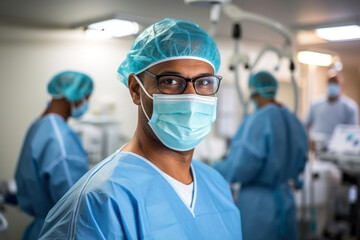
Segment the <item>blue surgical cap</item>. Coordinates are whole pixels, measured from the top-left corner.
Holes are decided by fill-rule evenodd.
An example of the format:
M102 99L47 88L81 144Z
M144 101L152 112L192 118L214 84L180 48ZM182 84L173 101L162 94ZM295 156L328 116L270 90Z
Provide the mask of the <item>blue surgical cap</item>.
M55 98L65 97L69 101L76 101L80 100L86 96L90 95L93 89L93 82L91 78L87 75L83 73L72 71L64 71L54 76L49 82L47 88L49 94Z
M180 59L198 59L209 63L214 69L215 74L218 70L220 65L220 56L217 45L211 36L197 24L190 21L166 18L148 27L137 37L127 55L125 60L121 64L117 70L119 79L128 87L128 76L132 73L138 74L147 69L159 63L171 60Z
M268 72L266 71L260 71L255 74L251 74L249 81L249 86L251 93L251 95L255 94L259 94L261 97L266 98L274 98L276 94L278 87L278 83L274 76Z

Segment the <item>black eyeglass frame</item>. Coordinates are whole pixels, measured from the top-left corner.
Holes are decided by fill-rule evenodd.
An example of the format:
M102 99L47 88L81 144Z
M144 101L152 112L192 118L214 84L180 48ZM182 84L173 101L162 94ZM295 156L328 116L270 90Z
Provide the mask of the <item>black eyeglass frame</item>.
M181 76L173 74L165 74L155 75L155 74L150 72L147 70L143 71L146 73L157 80L157 82L158 90L162 93L171 95L171 93L165 93L161 91L159 83L159 79L162 77L167 76L172 76L181 78L185 80L187 82L185 83L191 82L193 83L193 87L195 91L198 95L207 96L213 95L217 93L219 89L222 78L223 77L218 75L200 76L192 79L190 78L185 78ZM208 76L215 77L219 80L217 88L215 92L210 94L201 94L197 92L195 82L198 79L206 77L210 77ZM174 95L177 94L182 94L184 93L186 89L186 84L182 92L178 93L174 93Z

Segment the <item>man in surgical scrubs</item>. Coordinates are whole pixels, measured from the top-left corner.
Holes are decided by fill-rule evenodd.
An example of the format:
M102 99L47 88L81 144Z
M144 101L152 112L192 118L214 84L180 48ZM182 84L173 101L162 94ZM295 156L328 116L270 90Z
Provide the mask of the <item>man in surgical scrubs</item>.
M250 77L249 85L254 103L258 109L253 114L248 116L241 125L232 140L228 156L224 161L217 162L213 165L231 184L240 183L240 189L235 196L235 201L241 212L243 236L245 240L297 240L296 219L296 209L292 192L289 182L298 183L298 176L304 169L307 153L307 137L305 128L295 115L284 106L275 100L278 84L275 78L269 72L261 71Z
M40 239L163 239L242 239L239 211L233 203L229 187L220 174L210 167L192 159L195 146L209 133L216 116L216 93L220 84L221 77L214 74L219 70L220 57L216 42L198 25L189 21L166 18L148 27L137 37L125 59L118 68L119 78L129 90L133 103L138 106L138 125L131 141L99 164L82 178L55 206L47 215Z
M88 99L93 89L93 82L91 78L83 73L71 71L66 71L58 74L53 77L48 84L47 88L49 93L52 97L51 101L40 117L33 122L28 131L25 138L19 159L15 175L17 186L17 196L19 207L26 213L35 218L24 234L23 239L38 239L42 227L46 216L48 212L63 195L74 185L76 181L88 171L88 162L86 154L78 136L70 127L67 123L69 117L77 118L84 114L88 106Z
M306 124L310 132L311 142L311 150L325 150L334 130L338 124L359 124L359 119L358 104L352 99L340 93L344 84L344 80L341 74L337 73L338 74L331 74L328 79L327 88L327 95L315 100L315 101L311 106L306 122ZM315 140L319 144L315 147Z

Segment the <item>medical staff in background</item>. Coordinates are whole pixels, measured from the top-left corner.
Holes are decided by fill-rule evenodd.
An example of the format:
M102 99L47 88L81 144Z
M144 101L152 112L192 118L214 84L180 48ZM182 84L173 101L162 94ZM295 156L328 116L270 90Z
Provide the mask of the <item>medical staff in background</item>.
M328 144L332 134L338 124L359 124L359 108L356 102L352 99L341 93L342 88L344 85L344 77L339 73L335 74L330 72L327 85L327 95L319 98L312 103L306 122L306 125L309 131L310 140L310 147L312 151L319 151L326 150Z
M88 110L88 100L93 90L93 81L89 76L83 73L72 71L66 71L58 74L53 77L48 84L47 88L48 92L53 98L41 116L32 123L26 135L16 169L15 178L17 186L17 198L19 206L24 212L35 218L26 230L22 239L38 239L42 227L46 216L48 212L63 195L74 185L77 180L87 172L89 168L87 156L78 136L67 123L69 117L79 118Z
M307 156L308 141L305 128L296 116L280 103L275 100L278 84L277 80L268 72L260 71L250 77L249 84L251 92L251 98L257 110L252 114L247 116L232 139L228 156L222 161L217 162L213 165L231 184L240 183L240 189L234 196L237 205L241 212L243 236L244 240L297 240L296 215L296 208L290 183L298 183L298 177L303 172Z
M79 181L54 207L47 216L40 239L199 239L242 239L240 216L239 211L233 202L229 186L217 171L202 163L192 159L194 149L209 132L216 117L216 94L220 85L221 76L216 75L220 64L220 55L215 41L197 24L190 21L166 18L148 27L137 37L125 59L118 68L118 75L122 83L128 88L134 104L138 106L138 124L133 138L124 146L99 164Z

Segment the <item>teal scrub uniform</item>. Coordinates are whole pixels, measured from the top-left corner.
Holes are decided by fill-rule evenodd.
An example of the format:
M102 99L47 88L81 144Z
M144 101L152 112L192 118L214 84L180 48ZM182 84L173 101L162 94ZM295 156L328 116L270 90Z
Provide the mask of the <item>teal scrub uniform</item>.
M18 204L22 211L35 218L24 234L23 239L37 239L42 227L43 223L48 212L55 204L75 183L82 176L89 170L87 156L78 136L63 119L63 118L56 114L49 114L35 121L28 130L21 152L16 170L15 177L17 188L17 194Z
M308 143L306 131L303 125L294 114L290 112L284 107L269 104L261 108L251 115L243 122L232 140L229 153L225 160L217 163L213 166L231 183L241 182L241 187L236 198L236 203L241 213L243 234L244 240L297 240L296 217L296 209L292 190L287 182L292 179L297 180L299 174L303 172L307 156Z

